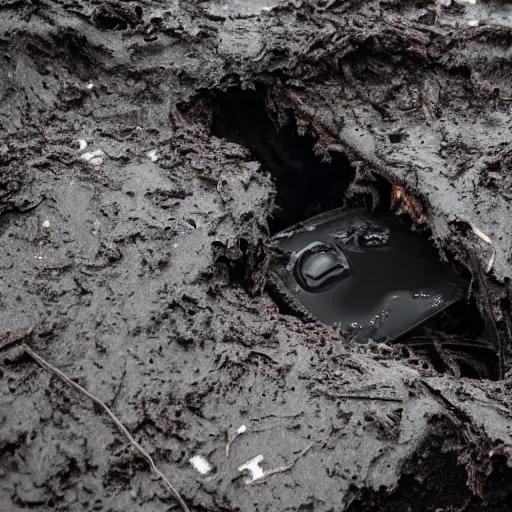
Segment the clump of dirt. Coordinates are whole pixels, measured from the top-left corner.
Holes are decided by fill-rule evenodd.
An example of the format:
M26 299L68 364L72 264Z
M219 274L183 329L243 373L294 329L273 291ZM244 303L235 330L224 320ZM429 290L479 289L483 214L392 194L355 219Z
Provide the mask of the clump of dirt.
M461 441L455 428L443 419L435 418L429 428L429 433L425 441L412 457L403 464L402 475L396 485L390 488L382 488L378 490L353 488L353 496L348 498L347 512L378 511L408 511L414 505L418 511L445 510L461 510L477 512L506 511L511 505L510 487L504 481L510 477L510 469L506 467L505 459L497 454L492 456L493 464L484 486L472 494L466 484L471 477L463 467L458 464L457 451Z
M324 510L389 503L381 490L398 488L397 504L420 509L418 497L426 500L443 431L455 442L436 460L454 473L440 493L423 502L425 510L460 505L467 497L475 510L505 510L509 498L510 410L508 370L511 249L507 171L509 112L508 6L500 1L484 5L453 2L251 2L160 3L76 0L72 3L8 2L0 7L0 231L2 245L0 300L0 401L0 496L6 510L134 509L177 510L172 496L107 417L81 395L18 351L23 342L108 405L194 510ZM470 271L476 306L505 365L503 381L458 378L448 363L444 375L405 356L398 347L353 344L325 326L282 314L264 289L272 263L271 232L344 201L390 201L398 193L405 211L428 225L441 256L453 258ZM268 476L261 485L246 485L237 467L261 453ZM195 470L188 460L201 454L214 469L206 476ZM226 442L242 425L246 428L226 455ZM435 430L432 419L445 418Z
M437 419L429 427L429 432L426 440L408 461L404 463L401 476L396 485L390 488L383 488L376 491L372 489L361 489L353 488L354 496L348 499L349 503L346 512L395 511L409 510L413 502L419 511L428 511L438 509L462 509L466 510L472 499L471 491L465 486L469 476L465 469L458 465L456 452L454 448L458 445L457 431L445 421ZM474 501L481 501L476 497Z

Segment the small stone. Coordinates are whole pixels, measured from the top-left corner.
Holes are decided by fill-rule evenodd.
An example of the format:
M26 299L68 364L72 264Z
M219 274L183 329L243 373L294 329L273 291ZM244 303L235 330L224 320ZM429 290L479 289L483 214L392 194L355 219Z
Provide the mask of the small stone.
M93 157L89 162L91 165L96 166L100 166L103 162L103 158L101 157Z
M150 150L147 154L147 156L152 162L156 162L157 161L159 157L156 149L152 149L154 150Z
M200 474L205 475L212 471L212 467L206 458L201 455L195 455L189 459L189 461L195 470L199 472Z
M80 158L88 162L92 165L94 166L98 166L102 164L103 162L103 156L106 154L101 150L96 150L96 151L84 153L80 156Z

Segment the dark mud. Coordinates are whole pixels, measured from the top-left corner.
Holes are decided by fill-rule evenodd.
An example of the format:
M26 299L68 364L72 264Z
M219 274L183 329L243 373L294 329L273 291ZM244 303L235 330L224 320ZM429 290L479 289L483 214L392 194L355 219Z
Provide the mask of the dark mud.
M512 230L510 161L512 8L505 2L348 1L344 2L164 2L4 1L0 3L0 233L1 241L0 334L32 328L25 341L52 363L108 404L196 511L510 510L512 498L509 464L512 420L508 366ZM281 314L264 289L272 252L267 250L270 232L344 201L390 202L390 186L401 186L408 193L400 205L417 223L430 228L443 257L460 262L473 277L472 292L486 326L485 334L503 357L505 379L494 383L439 374L419 357L398 348L352 346L328 328ZM3 510L178 510L174 501L104 414L22 354L14 343L0 354L0 500ZM286 465L311 445L290 471L272 475L261 485L245 486L236 467L262 453L264 470ZM196 453L207 457L216 472L203 477L187 462ZM244 424L248 428L225 455L226 436ZM236 111L232 105L250 102L259 108ZM471 225L491 240L490 244L470 230ZM494 245L497 256L486 274Z

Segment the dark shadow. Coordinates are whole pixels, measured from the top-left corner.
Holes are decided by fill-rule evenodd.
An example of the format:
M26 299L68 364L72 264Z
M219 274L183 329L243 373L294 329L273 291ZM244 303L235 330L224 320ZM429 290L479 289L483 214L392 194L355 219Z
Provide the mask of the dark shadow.
M212 129L214 135L239 144L249 149L254 156L274 176L277 194L276 199L277 209L270 220L271 231L275 232L314 215L342 206L344 202L344 195L355 174L346 156L336 152L330 152L327 161L315 153L316 138L311 134L299 135L293 115L289 115L290 122L278 130L267 111L265 99L265 91L263 87L258 87L254 90L231 89L224 93L215 93Z

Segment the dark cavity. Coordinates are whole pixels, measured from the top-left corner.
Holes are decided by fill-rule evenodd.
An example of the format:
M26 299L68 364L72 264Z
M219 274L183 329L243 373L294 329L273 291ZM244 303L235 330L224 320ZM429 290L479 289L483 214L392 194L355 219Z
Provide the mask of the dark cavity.
M244 146L274 177L276 189L276 209L269 218L269 225L275 241L283 253L282 261L275 268L270 291L283 314L294 314L306 320L318 320L339 327L346 335L360 341L377 340L395 340L412 346L429 357L437 371L445 371L447 365L439 364L439 345L448 347L447 353L460 353L464 364L459 364L461 376L499 378L499 364L493 342L486 339L484 322L473 299L468 300L466 295L469 278L465 269L440 262L439 254L430 241L431 231L413 232L411 218L395 216L390 209L392 184L386 179L378 175L353 198L355 171L346 155L334 151L320 157L315 151L317 139L313 133L299 134L292 110L280 113L280 125L265 86L259 85L253 91L232 87L226 91L209 93L199 103L213 113L210 123L212 134ZM184 105L185 113L196 115L190 108ZM376 195L380 206L375 209ZM288 121L282 126L283 116Z

